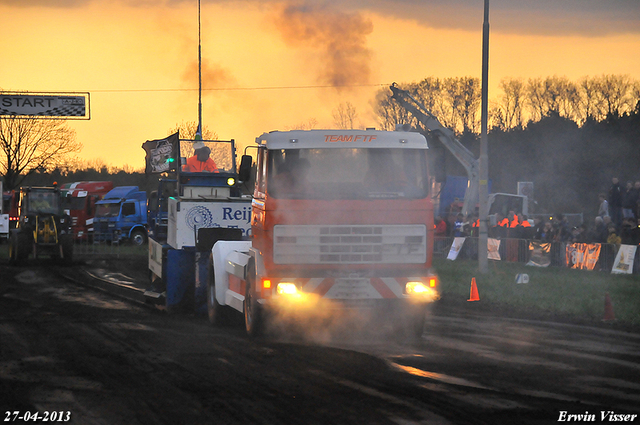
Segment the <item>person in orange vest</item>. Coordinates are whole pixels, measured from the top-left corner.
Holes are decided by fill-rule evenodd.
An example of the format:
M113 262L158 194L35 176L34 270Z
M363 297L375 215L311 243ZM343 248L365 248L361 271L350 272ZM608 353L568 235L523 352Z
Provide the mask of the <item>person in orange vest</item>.
M472 219L470 236L475 237L477 237L479 232L479 217L478 213L474 213Z
M520 223L519 222L518 217L514 211L510 211L509 214L509 223L508 227L513 228L517 227Z
M506 218L500 213L496 213L496 223L489 231L489 236L495 238L500 238L506 236L506 229L508 228L509 222L508 218Z
M208 172L217 173L219 171L214 161L210 157L210 150L202 141L198 141L193 144L194 154L192 157L188 158L186 164L183 168L183 171L188 172Z
M503 227L509 227L509 220L507 217L503 217L502 219L497 220L497 222L496 226ZM499 213L497 218L502 217Z

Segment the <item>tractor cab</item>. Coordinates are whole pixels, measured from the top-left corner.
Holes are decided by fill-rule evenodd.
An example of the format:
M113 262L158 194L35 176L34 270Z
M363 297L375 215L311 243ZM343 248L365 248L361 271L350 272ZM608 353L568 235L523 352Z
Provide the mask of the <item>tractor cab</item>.
M10 261L14 264L18 264L32 254L36 259L41 253L46 253L67 263L71 262L73 247L73 242L71 233L69 216L64 213L59 189L55 187L28 187L19 189L18 222L16 228L11 230L10 241Z

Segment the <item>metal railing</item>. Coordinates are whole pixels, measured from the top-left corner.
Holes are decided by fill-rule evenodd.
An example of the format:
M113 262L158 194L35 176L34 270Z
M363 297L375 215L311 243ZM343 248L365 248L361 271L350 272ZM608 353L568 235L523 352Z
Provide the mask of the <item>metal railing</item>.
M140 246L135 246L127 241L118 242L120 238L115 235L95 235L91 234L82 238L74 237L74 256L112 256L119 257L122 255L138 254L145 253L148 249L147 243Z

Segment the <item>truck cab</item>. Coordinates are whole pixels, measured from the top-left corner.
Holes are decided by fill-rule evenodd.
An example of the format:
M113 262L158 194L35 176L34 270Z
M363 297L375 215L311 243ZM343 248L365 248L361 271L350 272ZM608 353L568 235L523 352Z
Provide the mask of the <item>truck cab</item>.
M250 241L219 241L212 249L213 276L209 282L207 299L210 319L215 322L226 309L234 309L244 313L246 330L251 335L258 334L264 329L273 313L305 304L317 313L325 308L366 310L381 325L389 324L422 335L426 305L438 298L438 279L431 267L433 244L433 206L430 196L431 180L428 169L428 144L420 133L365 130L314 130L266 133L257 138L257 173L252 204ZM241 179L245 179L246 168L240 170Z
M7 191L2 193L3 211L4 214L8 215L9 226L9 230L16 228L18 221L18 209L19 191L11 190L13 191Z
M146 192L142 191L136 186L121 186L113 189L107 193L101 201L96 202L96 213L94 221L94 241L104 241L114 243L126 241L138 246L145 244L147 240L147 207Z
M104 195L114 188L113 182L109 181L82 181L68 184L63 189L63 207L65 211L71 218L71 230L76 240L83 241L88 241L92 240L94 227L94 221L96 206L96 202L102 199Z
M149 237L159 241L166 241L168 224L168 203L170 198L177 196L177 180L172 178L160 178L158 181L158 188L150 193L148 201L147 209Z
M9 202L5 202L5 196L3 190L3 183L4 182L0 181L0 195L3 197L0 201L0 243L4 239L8 239L9 231L9 216L8 212L9 208Z
M146 142L148 170L156 170L169 175L159 179L157 191L152 192L149 201L149 221L151 230L149 240L149 262L150 288L145 293L149 302L162 305L170 310L193 307L184 305L195 302L195 310L206 310L204 290L206 271L211 249L217 235L230 229L236 238L248 238L250 233L251 197L241 195L236 165L235 140L191 140L170 137L162 140Z

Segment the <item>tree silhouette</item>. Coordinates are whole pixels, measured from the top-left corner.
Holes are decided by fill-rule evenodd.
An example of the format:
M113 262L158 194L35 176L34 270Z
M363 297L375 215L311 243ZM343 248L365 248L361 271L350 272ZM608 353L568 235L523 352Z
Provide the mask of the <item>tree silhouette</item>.
M356 129L356 120L358 115L355 107L349 102L344 103L340 103L337 108L333 112L333 117L336 128L343 129Z
M167 132L167 136L168 135L174 134L179 131L180 138L193 140L195 138L198 127L198 123L195 121L191 121L185 122L183 121ZM203 126L201 135L203 140L218 140L218 134L205 126Z
M5 190L12 190L19 186L27 176L37 171L50 171L57 168L67 166L74 160L71 155L80 151L83 147L76 139L75 131L69 128L65 121L44 119L36 117L21 118L4 116L0 118L0 174L4 175Z

